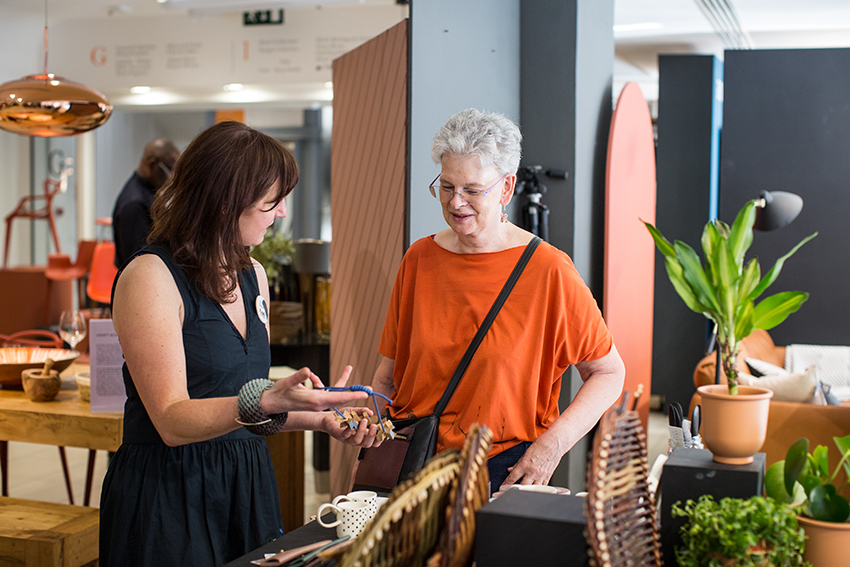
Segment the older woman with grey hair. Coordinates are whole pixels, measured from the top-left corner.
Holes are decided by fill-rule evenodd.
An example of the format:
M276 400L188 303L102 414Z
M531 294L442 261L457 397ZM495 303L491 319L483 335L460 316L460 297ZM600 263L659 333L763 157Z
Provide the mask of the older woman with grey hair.
M414 242L403 258L395 283L380 343L381 361L372 382L373 389L391 397L390 416L400 418L429 415L433 410L471 340L533 235L508 221L505 211L514 194L521 151L520 129L504 115L468 109L453 115L433 140L432 157L442 170L429 188L440 204L448 228ZM440 421L437 451L460 446L474 421L487 425L495 435L488 463L492 492L507 484L547 484L560 459L591 428L620 395L626 372L596 303L567 254L544 242L539 245L472 359ZM562 375L573 364L584 381L573 402L560 414L558 406Z

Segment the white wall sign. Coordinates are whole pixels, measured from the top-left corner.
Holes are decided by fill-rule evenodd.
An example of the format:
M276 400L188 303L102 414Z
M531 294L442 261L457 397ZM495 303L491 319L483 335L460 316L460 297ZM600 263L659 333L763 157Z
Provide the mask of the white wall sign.
M51 28L51 71L103 91L129 88L136 85L167 87L191 87L218 86L228 83L258 84L297 83L320 83L331 80L332 60L388 29L406 16L405 10L393 5L355 5L288 7L281 25L246 25L242 14L196 16L174 15L104 20L66 20Z

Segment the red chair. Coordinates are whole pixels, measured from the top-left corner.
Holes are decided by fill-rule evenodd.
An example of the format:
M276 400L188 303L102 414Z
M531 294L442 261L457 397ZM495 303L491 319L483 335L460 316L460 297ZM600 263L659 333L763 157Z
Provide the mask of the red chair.
M10 214L5 217L6 227L6 234L3 267L7 267L10 244L12 221L16 218L43 219L48 221L56 252L62 252L55 223L55 219L52 204L53 198L60 192L64 192L67 188L67 175L72 172L68 159L63 167L61 177L57 180L46 178L43 185L44 195L30 195L22 197L17 206ZM43 202L41 206L36 205Z
M44 330L26 330L6 335L0 334L0 347L23 346L42 348L63 348L63 340L53 332ZM8 441L2 440L0 444L0 481L0 493L4 496L8 496ZM89 506L96 453L95 449L90 449L89 453L84 502L84 506ZM58 446L65 482L70 504L74 504L73 491L67 461L65 446Z
M63 346L63 341L58 335L50 331L42 330L28 330L21 331L7 335L0 334L0 346L5 347L15 346L45 348L57 348L61 349Z
M111 241L104 241L99 243L95 246L86 291L89 298L98 303L109 305L111 302L111 296L112 286L117 273L117 269L114 264L115 250L115 244Z

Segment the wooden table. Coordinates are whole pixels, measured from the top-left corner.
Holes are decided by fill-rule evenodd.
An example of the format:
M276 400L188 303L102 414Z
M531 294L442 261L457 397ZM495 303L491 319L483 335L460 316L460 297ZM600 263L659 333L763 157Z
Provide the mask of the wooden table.
M99 450L116 451L121 444L123 433L123 413L91 413L90 403L82 401L77 390L61 390L55 399L49 402L31 402L22 391L0 389L0 440L77 447ZM61 374L66 379L79 371L88 370L88 365L73 364Z
M12 390L0 389L0 456L2 468L2 495L8 495L7 473L8 465L7 441L13 441L57 445L60 449L69 497L73 501L64 453L64 446L90 448L87 471L84 505L89 506L96 450L116 451L121 444L123 433L123 413L92 413L89 403L82 400L77 389L64 389L67 384L63 384L63 388L54 400L47 402L31 402L22 390ZM78 372L90 370L88 365L74 363L62 373L63 381L68 381Z

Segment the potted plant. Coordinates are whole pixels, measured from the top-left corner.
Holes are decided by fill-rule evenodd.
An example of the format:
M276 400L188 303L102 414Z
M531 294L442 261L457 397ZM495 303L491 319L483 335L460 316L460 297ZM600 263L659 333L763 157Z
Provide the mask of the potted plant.
M291 266L295 249L293 241L281 232L276 232L270 227L267 231L262 243L251 248L251 256L261 263L266 272L269 281L271 300L269 307L269 327L271 344L284 343L294 341L303 327L303 307L300 301L297 280Z
M842 566L847 564L847 552L850 547L850 503L840 492L847 483L847 477L850 473L850 435L841 438L833 437L840 454L840 459L834 470L830 474L827 446L818 445L811 454L809 439L802 438L791 445L784 460L773 464L766 473L765 488L768 496L782 503L790 503L799 513L798 520L809 538L805 558L818 567Z
M682 546L676 548L676 560L678 565L684 567L718 567L730 565L745 566L796 566L809 565L803 557L805 537L795 514L789 505L759 496L746 499L724 498L717 502L709 495L702 495L698 501L688 500L683 508L678 501L672 508L672 517L686 517L686 524L681 528Z
M260 262L266 273L273 291L280 287L280 279L284 276L285 266L291 266L293 255L295 250L293 241L281 232L276 232L271 226L267 231L262 243L252 248L250 253L253 258Z
M765 440L769 399L773 394L768 390L738 385L737 362L739 341L757 329L769 330L782 322L808 299L808 293L796 291L780 292L755 302L777 278L786 260L817 233L808 236L777 261L763 277L757 257L745 262L746 253L752 243L757 201L753 200L744 205L731 227L718 219L706 223L701 239L704 267L694 249L682 241L669 242L652 224L645 223L664 259L668 276L673 286L688 308L707 317L715 323L721 362L728 386L702 386L698 390L702 398L703 412L703 439L716 461L731 464L745 464L751 461Z

